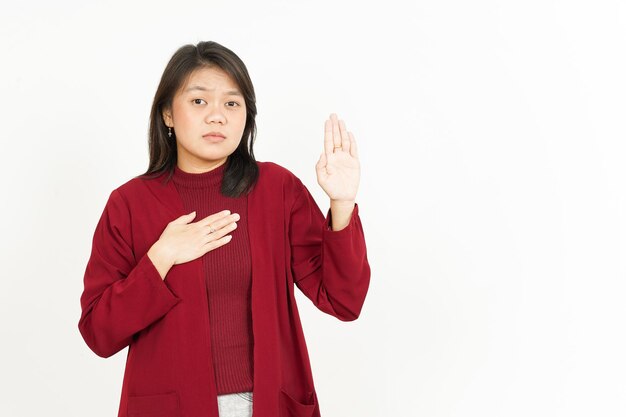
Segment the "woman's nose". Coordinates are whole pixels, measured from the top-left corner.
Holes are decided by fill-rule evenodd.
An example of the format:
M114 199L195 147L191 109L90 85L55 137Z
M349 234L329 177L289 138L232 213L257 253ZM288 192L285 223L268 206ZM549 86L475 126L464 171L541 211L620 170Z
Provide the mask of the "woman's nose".
M208 123L215 122L222 122L222 124L225 120L223 109L220 108L219 105L211 105L213 106L208 106L208 110L206 115L204 120Z

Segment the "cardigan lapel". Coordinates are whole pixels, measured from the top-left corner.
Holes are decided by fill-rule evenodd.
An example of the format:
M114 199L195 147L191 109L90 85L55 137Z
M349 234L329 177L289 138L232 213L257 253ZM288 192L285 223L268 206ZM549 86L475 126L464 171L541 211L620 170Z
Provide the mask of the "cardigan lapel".
M284 261L283 218L283 201L276 196L282 196L282 188L277 191L270 189L281 184L267 177L263 164L259 164L260 171L258 180L253 189L248 195L248 228L252 265L252 286L251 295L254 342L254 366L253 415L266 415L268 410L278 410L278 398L276 394L280 385L281 372L279 317L277 297L280 291L284 291L286 286L279 281L284 277L284 271L276 265Z
M168 173L164 173L150 181L146 181L147 186L149 191L159 203L158 209L165 209L168 211L168 215L173 216L176 218L182 215L187 214L184 208L182 200L172 180L164 183Z
M201 288L201 305L199 317L189 317L188 320L198 323L198 331L204 335L204 345L196 347L200 350L197 355L206 360L206 367L195 369L199 374L197 378L205 383L207 390L204 398L198 398L198 401L208 401L208 405L212 411L211 415L217 417L219 413L217 399L217 384L215 380L214 364L212 362L212 349L210 331L210 322L207 290L203 265L203 257L201 256L191 261L177 265L170 271L183 279L193 279L195 288ZM148 182L150 191L160 203L158 208L166 212L162 214L171 221L183 215L188 214L185 209L179 193L173 181L164 182L164 174L156 180Z

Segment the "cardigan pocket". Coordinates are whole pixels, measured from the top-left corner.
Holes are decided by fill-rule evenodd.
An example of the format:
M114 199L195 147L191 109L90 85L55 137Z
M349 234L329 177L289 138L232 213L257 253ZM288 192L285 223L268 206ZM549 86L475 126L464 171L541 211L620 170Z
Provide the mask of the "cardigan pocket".
M311 417L317 405L316 398L313 391L309 394L310 400L306 403L298 401L290 395L282 388L280 389L279 410L279 417Z
M178 395L176 391L166 393L149 395L128 395L127 412L128 417L180 417L180 407Z

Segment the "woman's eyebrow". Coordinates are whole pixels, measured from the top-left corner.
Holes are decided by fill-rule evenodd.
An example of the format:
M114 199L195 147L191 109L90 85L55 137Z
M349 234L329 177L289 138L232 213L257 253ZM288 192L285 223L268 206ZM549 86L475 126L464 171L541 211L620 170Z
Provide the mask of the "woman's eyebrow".
M202 86L201 86L193 85L195 86L191 86L184 91L188 92L196 90L203 91L214 91L214 89L208 89ZM224 93L225 95L238 96L242 97L242 94L237 90L229 90Z

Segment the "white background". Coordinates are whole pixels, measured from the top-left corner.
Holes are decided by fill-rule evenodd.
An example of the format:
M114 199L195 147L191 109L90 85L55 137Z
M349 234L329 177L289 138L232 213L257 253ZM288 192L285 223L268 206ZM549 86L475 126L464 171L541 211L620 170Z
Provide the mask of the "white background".
M235 51L246 63L257 93L258 115L257 159L277 162L301 177L325 213L329 201L316 181L314 165L323 147L323 122L335 111L357 138L362 169L358 201L372 270L370 289L360 319L345 324L319 311L299 292L298 299L323 417L369 416L626 416L625 189L626 5L621 1L526 0L337 2L315 1L81 2L15 2L0 9L0 121L2 152L0 335L0 416L116 416L127 349L105 360L90 351L77 331L83 276L96 223L111 190L148 168L147 133L150 104L165 65L178 46L212 39Z

